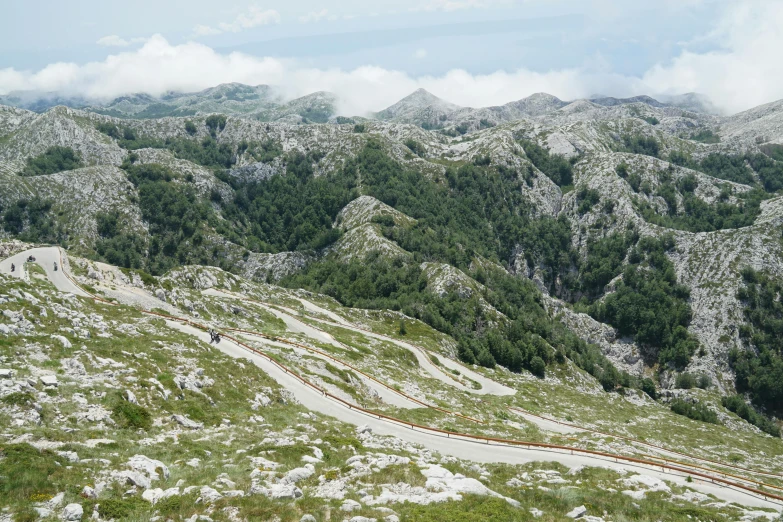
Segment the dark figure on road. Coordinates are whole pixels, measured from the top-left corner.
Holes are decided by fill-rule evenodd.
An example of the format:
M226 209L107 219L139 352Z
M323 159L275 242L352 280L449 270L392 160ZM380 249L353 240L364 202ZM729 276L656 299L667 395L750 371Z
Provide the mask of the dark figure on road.
M58 266L56 262L54 262L54 271L57 271L58 270Z
M209 329L209 333L211 338L210 344L215 343L213 344L218 344L220 341L220 334L215 331L211 329Z
M12 263L11 266L11 272L14 272L15 270L15 264Z

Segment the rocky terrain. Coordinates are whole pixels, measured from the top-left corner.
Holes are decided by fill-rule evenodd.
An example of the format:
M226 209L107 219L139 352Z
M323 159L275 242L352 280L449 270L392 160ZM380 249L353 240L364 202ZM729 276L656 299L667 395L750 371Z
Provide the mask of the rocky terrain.
M591 520L681 520L776 520L775 504L751 495L727 498L695 474L699 466L742 476L742 483L782 496L783 444L726 409L720 397L736 392L731 350L743 348L744 302L738 298L746 267L783 277L783 200L751 160L757 155L773 159L783 141L783 104L777 102L728 117L712 115L704 99L598 98L566 102L542 93L497 108L460 108L421 90L369 118L337 118L328 92L284 102L271 88L231 84L194 94L124 97L102 106L56 107L39 112L0 105L0 262L50 236L66 248L62 262L73 282L39 264L20 262L14 275L6 261L0 280L0 489L0 520L446 520L461 520L478 511L487 520ZM611 365L637 379L652 378L660 401L628 385L614 393L573 360L547 361L546 376L459 363L459 337L401 310L344 307L326 285L323 296L296 288L297 276L318 278L330 266L371 266L379 260L418 271L422 297L478 309L477 331L500 329L513 319L485 275L496 271L527 284L550 319L597 348ZM370 190L368 148L375 148L417 180L454 190L454 169L469 165L514 180L521 207L534 219L566 222L572 262L551 278L552 266L531 257L524 237L515 238L512 255L490 259L475 253L462 265L420 252L414 238L426 226L436 244L435 220ZM628 233L673 241L665 255L693 313L686 330L699 346L682 369L650 362L646 346L597 318L567 278L580 276L594 242ZM296 160L333 187L355 180L325 227L335 232L329 242L306 248L251 244L237 232L240 191L291 177ZM133 169L149 166L173 173L172 186L186 189L207 213L198 240L186 240L187 249L204 251L202 267L193 256L154 276L136 266L113 267L101 250L107 213L115 213L124 230L150 245L157 233ZM315 401L263 364L282 364L329 397L413 424L463 434L553 444L632 457L666 459L692 465L666 482L649 467L613 466L594 460L565 460L554 453L497 449L495 457L399 432ZM29 176L19 174L55 147L72 149L81 161L77 168ZM758 196L758 210L739 226L704 227L693 208L739 213L751 208ZM739 157L750 179L732 178L706 166L714 156ZM718 417L715 425L672 413L673 400L706 407ZM573 179L560 182L530 143L569 166ZM595 301L600 304L621 285L630 250ZM705 389L677 385L682 373L706 377ZM37 199L46 201L45 228L32 213ZM231 335L215 346L200 325ZM200 326L149 315L150 311L183 318ZM264 352L265 362L254 360L245 346ZM296 185L305 207L309 188ZM28 461L36 466L11 480ZM24 105L20 96L2 102Z

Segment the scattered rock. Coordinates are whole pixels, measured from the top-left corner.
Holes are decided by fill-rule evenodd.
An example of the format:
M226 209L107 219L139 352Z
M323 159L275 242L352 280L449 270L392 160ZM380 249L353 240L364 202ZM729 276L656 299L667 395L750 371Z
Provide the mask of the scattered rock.
M126 390L125 392L125 396L128 402L135 405L138 405L138 401L134 393L130 390Z
M51 338L56 340L60 342L63 346L64 348L68 349L72 348L72 345L70 341L64 337L60 335L52 335Z
M358 502L354 500L348 499L343 502L340 509L346 512L350 512L361 509L362 505Z
M174 487L164 490L160 489L162 488L149 489L143 492L142 498L147 501L154 505L161 500L174 496L178 496L180 493L179 487Z
M196 430L201 429L204 427L203 423L193 421L182 415L175 414L170 418L182 426L186 428Z
M285 484L294 484L300 481L308 478L315 473L313 464L307 464L305 467L292 469L284 476L281 482Z
M214 489L207 486L203 486L200 490L199 496L195 503L203 503L208 504L213 503L218 500L224 497L223 495Z

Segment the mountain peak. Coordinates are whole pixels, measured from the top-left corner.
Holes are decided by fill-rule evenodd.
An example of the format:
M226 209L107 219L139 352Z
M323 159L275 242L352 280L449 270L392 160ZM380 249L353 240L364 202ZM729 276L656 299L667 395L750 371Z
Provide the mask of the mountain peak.
M383 120L393 120L407 122L414 119L418 115L424 112L432 114L445 115L460 109L459 106L441 99L423 88L420 88L415 91L391 106L376 114L377 118Z

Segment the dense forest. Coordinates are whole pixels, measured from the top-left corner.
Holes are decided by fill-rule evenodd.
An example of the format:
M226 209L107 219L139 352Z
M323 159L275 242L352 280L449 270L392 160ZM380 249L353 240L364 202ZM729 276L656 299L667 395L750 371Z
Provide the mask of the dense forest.
M748 267L742 270L744 285L736 296L745 306L744 313L745 323L739 327L739 334L745 345L744 349L735 349L730 354L730 361L735 372L738 391L748 393L756 406L778 416L783 414L783 287L779 279Z

